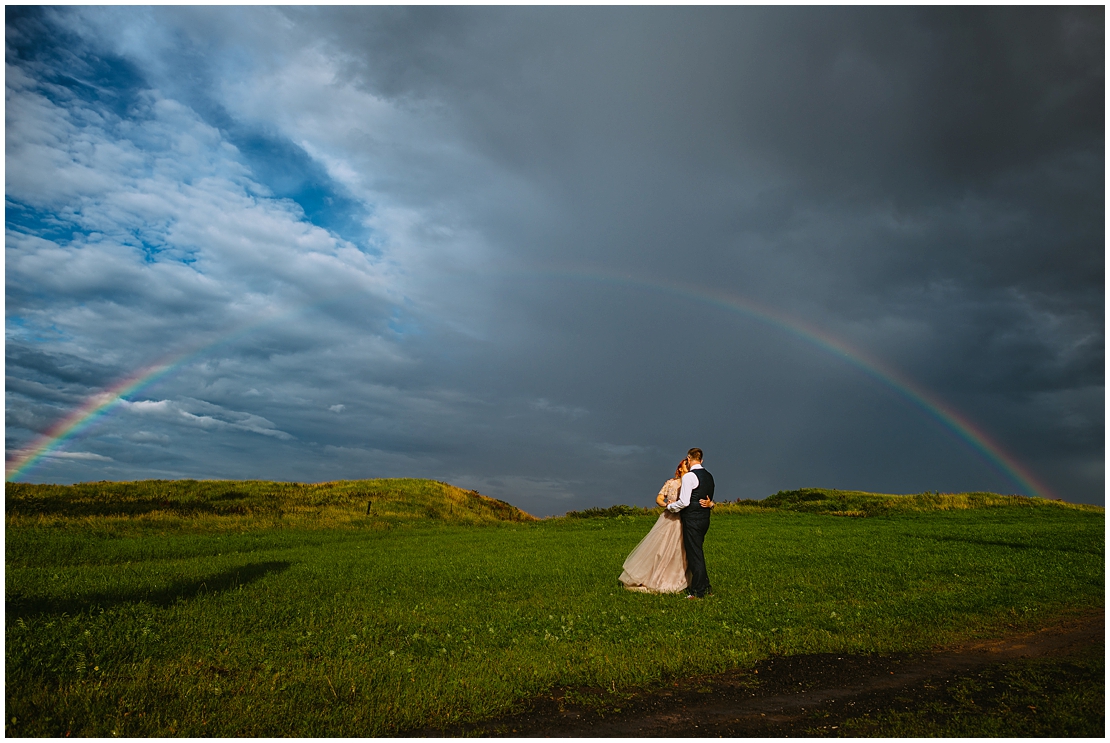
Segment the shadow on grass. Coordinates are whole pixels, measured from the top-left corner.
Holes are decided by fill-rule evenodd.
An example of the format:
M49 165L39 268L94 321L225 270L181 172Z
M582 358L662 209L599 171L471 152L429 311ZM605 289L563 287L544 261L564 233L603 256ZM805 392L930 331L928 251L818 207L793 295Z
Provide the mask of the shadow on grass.
M235 589L258 580L272 573L279 573L288 569L292 564L284 561L273 561L244 565L196 580L174 582L164 588L126 592L111 592L66 598L53 598L13 597L5 601L7 617L29 617L42 614L67 614L74 615L99 609L107 609L122 604L144 602L162 608L168 607L179 601L187 601L202 595L215 594Z

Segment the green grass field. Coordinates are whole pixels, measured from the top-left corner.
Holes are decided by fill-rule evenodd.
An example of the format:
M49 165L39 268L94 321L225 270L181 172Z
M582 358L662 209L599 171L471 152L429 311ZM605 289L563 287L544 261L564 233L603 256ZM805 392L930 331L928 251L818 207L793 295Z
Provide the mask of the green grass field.
M674 677L725 670L777 653L906 651L1034 626L1059 616L1104 605L1104 511L1099 508L985 494L896 496L806 491L717 508L705 546L715 596L702 602L622 591L616 583L622 561L652 525L658 511L616 509L586 518L533 519L507 504L435 482L381 480L314 485L228 482L92 483L74 487L6 485L6 734L10 736L382 735L491 717L555 686L584 686L615 693Z

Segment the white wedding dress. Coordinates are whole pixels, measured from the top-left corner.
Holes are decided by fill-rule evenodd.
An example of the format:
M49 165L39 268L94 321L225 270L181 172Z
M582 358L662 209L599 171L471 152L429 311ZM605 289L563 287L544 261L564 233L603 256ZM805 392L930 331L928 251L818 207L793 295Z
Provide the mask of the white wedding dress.
M629 590L659 593L668 593L682 591L688 586L687 565L683 546L681 520L677 513L664 511L649 532L629 555L623 565L623 571L619 580ZM666 482L659 494L664 496L665 504L670 504L677 500L681 484L681 479L671 479Z

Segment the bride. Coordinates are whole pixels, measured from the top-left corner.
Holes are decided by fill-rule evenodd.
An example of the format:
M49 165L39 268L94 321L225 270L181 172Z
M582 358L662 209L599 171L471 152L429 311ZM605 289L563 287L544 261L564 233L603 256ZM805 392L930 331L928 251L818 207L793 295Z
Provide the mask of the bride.
M689 585L683 541L680 514L664 510L652 528L625 560L619 581L629 590L659 593L681 592ZM682 476L690 470L685 458L679 465L673 478L666 481L656 499L657 504L665 508L679 498Z

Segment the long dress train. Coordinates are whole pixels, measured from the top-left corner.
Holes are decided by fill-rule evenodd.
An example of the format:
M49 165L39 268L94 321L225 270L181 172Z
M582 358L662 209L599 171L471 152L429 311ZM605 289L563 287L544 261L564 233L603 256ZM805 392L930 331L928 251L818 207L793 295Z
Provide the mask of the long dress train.
M684 590L688 584L687 568L683 545L681 520L678 514L664 511L649 532L625 560L619 581L629 590L660 593L670 593ZM660 493L668 504L677 500L681 482L678 478L666 481Z

